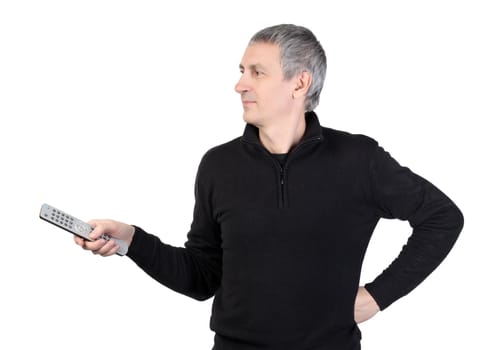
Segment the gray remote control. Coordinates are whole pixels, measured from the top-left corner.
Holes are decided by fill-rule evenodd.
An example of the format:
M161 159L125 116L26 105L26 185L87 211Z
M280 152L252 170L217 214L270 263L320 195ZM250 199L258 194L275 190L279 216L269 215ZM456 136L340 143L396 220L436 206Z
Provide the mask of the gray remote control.
M88 241L92 241L94 240L88 236L93 229L92 226L66 213L47 204L43 204L40 211L39 217L48 222L80 237ZM119 256L125 256L128 250L128 245L122 240L110 236L105 234L99 238L102 238L108 240L112 239L118 243L120 247L117 253Z

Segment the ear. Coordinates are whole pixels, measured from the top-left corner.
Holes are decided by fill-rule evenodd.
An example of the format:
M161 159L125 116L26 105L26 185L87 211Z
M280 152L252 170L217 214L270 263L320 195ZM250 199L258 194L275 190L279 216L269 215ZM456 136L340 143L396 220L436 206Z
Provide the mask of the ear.
M297 75L296 78L296 82L295 87L293 91L293 98L307 97L306 96L307 94L312 82L312 77L311 73L307 71L303 71L303 72Z

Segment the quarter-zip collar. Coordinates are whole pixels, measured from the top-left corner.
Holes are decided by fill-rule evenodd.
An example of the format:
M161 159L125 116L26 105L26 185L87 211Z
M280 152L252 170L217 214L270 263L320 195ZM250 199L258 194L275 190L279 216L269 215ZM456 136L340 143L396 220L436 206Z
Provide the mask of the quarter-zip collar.
M287 186L287 174L289 167L289 162L298 151L304 148L306 144L318 142L322 140L322 129L317 116L314 112L305 112L306 126L305 133L300 141L289 153L286 163L282 166L270 153L262 144L259 138L259 129L253 125L247 123L242 139L243 142L255 145L263 151L273 163L277 172L277 184L279 196L278 203L279 208L287 208L289 204L288 199Z
M306 142L311 139L319 140L322 139L322 128L319 122L317 115L313 111L305 112L306 125L306 129L303 137L300 143ZM259 129L255 126L251 124L247 124L242 137L242 141L250 143L257 144L263 147L259 138Z

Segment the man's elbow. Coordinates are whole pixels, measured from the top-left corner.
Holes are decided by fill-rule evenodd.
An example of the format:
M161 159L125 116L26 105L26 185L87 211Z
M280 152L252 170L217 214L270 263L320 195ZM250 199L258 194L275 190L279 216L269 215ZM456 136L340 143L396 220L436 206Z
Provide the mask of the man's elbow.
M198 301L205 301L209 299L214 296L215 292L207 291L206 292L202 292L192 293L188 294L188 296Z
M449 221L453 223L453 230L455 233L457 238L464 226L464 216L461 210L454 204L451 206L452 210L450 212L450 217Z

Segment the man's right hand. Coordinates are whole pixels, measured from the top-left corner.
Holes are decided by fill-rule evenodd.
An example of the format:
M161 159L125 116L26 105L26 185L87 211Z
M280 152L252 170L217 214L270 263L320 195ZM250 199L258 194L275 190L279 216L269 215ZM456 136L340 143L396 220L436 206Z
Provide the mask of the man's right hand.
M112 237L120 239L126 242L127 245L130 246L136 229L133 226L112 220L93 220L88 222L94 229L89 236L95 241L87 241L75 235L74 238L75 242L84 249L92 251L95 254L103 256L110 256L115 254L119 250L119 245L112 240L98 239L105 234L106 234Z

